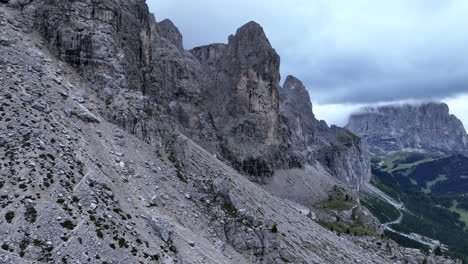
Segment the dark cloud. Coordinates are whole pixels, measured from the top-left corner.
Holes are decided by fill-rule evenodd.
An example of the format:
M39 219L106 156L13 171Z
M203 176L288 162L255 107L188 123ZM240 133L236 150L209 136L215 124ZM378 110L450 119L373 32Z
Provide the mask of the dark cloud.
M468 92L468 66L454 62L447 64L442 63L429 67L425 65L415 65L411 68L386 68L367 58L357 58L356 60L344 58L339 58L321 63L319 72L308 74L305 81L319 103L370 103L411 99L422 100L436 100L463 93Z
M239 26L251 20L259 22L264 28L272 44L282 58L281 75L292 74L303 80L310 91L313 103L326 104L356 104L411 99L440 99L468 92L468 34L466 30L468 23L468 0L384 0L380 1L358 0L297 0L291 1L269 0L156 0L148 0L150 7L158 19L170 18L182 31L186 48L217 42L226 42L228 35L234 33Z

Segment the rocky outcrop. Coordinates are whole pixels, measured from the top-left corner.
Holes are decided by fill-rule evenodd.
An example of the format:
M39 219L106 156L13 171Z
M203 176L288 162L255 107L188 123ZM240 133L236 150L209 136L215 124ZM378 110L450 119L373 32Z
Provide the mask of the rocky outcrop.
M159 35L167 40L179 49L183 51L183 38L180 32L176 26L168 19L166 19L156 24Z
M279 132L279 107L278 103L279 73L280 60L278 55L270 45L261 27L253 21L239 28L235 36L229 36L229 43L220 49L216 49L220 46L196 48L192 53L202 62L207 61L215 61L210 65L206 65L207 78L212 80L205 91L216 104L210 104L209 107L212 113L215 126L222 130L222 134L228 135L238 142L232 143L251 143L258 142L263 145L278 145L287 140ZM212 53L215 58L205 57L206 53ZM222 51L221 55L212 51Z
M391 105L373 108L367 108L351 116L347 128L358 135L366 138L372 152L379 154L389 153L387 152L410 150L416 151L439 152L446 154L461 154L468 155L468 136L462 123L456 116L449 114L449 107L443 103L426 103L419 105Z
M280 95L280 108L281 114L285 116L288 120L288 124L291 130L292 143L301 151L306 150L309 145L312 145L319 140L318 138L319 130L325 130L329 127L323 122L318 121L313 113L311 100L308 92L300 80L292 76L287 76L283 86L279 91Z
M262 177L267 177L272 175L275 169L301 166L301 158L290 151L289 144L289 131L279 113L279 98L278 93L280 76L279 72L280 60L279 56L271 46L261 26L254 22L250 22L237 30L236 34L229 37L228 44L217 44L195 48L190 52L202 63L204 75L203 79L206 84L204 95L211 100L205 105L210 112L213 124L221 140L220 149L223 156L233 164L233 166L249 174Z
M135 122L141 123L141 118L132 116L120 117L114 116L122 96L126 101L131 93L138 93L143 95L139 109L146 112L147 116L167 114L172 101L184 103L189 101L197 105L200 89L200 85L197 79L199 63L187 52L183 50L181 34L171 21L167 20L157 23L154 16L150 13L144 0L81 1L56 1L34 0L22 5L22 12L30 30L36 30L42 34L50 50L62 60L75 68L90 82L92 88L106 101L109 116L132 128Z
M34 0L22 5L22 11L29 20L30 28L38 30L45 38L52 49L59 58L80 70L83 76L87 77L101 87L100 91L104 93L108 89L121 89L142 90L145 86L145 68L149 67L150 63L149 55L155 34L152 29L155 25L144 1L140 0L90 1L64 1L54 0L50 1Z
M288 120L288 125L291 130L292 145L299 150L310 164L317 160L329 169L330 173L341 181L357 188L363 183L370 179L370 162L367 152L367 147L364 140L344 129L334 126L329 127L324 121L320 121L315 118L312 110L312 106L308 92L300 80L292 76L288 76L283 86L280 90L281 112Z

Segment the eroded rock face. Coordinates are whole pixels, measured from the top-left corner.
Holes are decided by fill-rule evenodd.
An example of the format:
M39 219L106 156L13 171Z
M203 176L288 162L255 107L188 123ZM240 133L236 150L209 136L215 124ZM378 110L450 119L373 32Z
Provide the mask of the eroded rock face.
M288 123L292 133L291 137L294 145L301 150L307 149L307 146L312 144L317 141L317 136L319 128L323 130L328 128L324 123L317 120L316 119L313 113L311 100L308 92L300 80L292 76L287 76L285 83L280 91L281 105L281 113L288 118Z
M282 89L280 89L281 107L281 114L287 118L292 134L291 136L294 147L299 150L309 163L317 160L327 167L331 173L341 181L355 187L359 187L361 183L366 182L370 179L370 162L367 152L367 147L365 141L346 130L335 126L329 127L324 121L320 121L315 118L312 110L312 106L308 92L300 80L292 76L288 76Z
M143 69L149 66L149 61L146 55L150 49L152 36L152 20L145 2L140 0L92 1L85 0L81 1L35 0L23 6L23 12L28 18L32 29L36 29L43 35L54 52L64 61L82 71L83 75L94 81L101 86L116 89L121 89L125 88L139 90L143 89L145 80Z
M217 44L195 48L191 52L203 66L204 74L204 83L209 83L205 89L205 96L211 99L211 103L206 105L211 114L213 123L221 138L221 153L237 168L249 174L262 177L271 176L277 167L292 167L301 165L301 159L292 153L289 147L289 131L279 113L279 97L278 93L280 77L279 71L280 59L277 53L271 46L261 26L254 22L250 22L237 30L236 34L229 37L228 44Z
M265 177L271 175L277 167L301 166L300 158L288 153L288 131L279 115L278 93L280 58L271 46L262 29L258 24L251 22L240 28L226 45L215 45L195 49L190 53L183 50L181 34L169 19L158 23L148 11L144 1L135 0L129 1L45 1L37 0L24 7L24 12L29 18L30 23L45 36L49 45L62 60L75 67L96 85L96 89L100 96L108 101L109 117L128 128L145 126L141 119L130 116L122 117L113 106L119 105L119 95L128 91L137 91L143 93L142 110L149 115L166 115L176 121L180 130L214 153L224 158L239 170L254 176Z
M375 108L369 108L362 111L351 116L347 128L357 134L366 138L372 151L379 154L393 151L414 150L436 152L441 152L447 154L461 154L468 155L468 137L461 121L456 116L449 114L449 107L443 103L428 103L419 105L386 106Z
M162 37L168 40L174 45L181 50L183 50L183 39L181 34L177 27L168 19L165 19L157 24L158 26L158 31L161 37Z

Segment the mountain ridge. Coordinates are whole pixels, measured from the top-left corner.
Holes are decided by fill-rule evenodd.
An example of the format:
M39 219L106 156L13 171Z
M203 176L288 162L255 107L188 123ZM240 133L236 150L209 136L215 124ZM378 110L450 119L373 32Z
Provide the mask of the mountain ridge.
M349 122L346 128L355 133L366 138L372 151L376 153L387 153L393 151L401 151L406 149L433 152L441 152L445 154L459 154L468 155L468 136L461 121L455 116L450 114L448 105L443 103L425 103L418 105L391 105L365 109L362 112L351 115Z
M287 77L283 86L280 90L281 113L287 118L292 134L292 141L298 150L302 152L307 162L312 163L317 160L324 166L330 170L332 175L336 177L341 181L347 183L356 188L370 180L370 160L367 154L367 145L365 141L345 129L334 126L329 127L326 122L317 120L312 110L312 105L308 91L300 80L290 75Z

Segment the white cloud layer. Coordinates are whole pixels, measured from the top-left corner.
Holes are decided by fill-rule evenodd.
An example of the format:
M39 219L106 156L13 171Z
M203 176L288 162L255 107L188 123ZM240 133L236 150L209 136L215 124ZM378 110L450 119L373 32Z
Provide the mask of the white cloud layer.
M373 104L322 104L314 105L313 109L315 114L317 118L325 120L329 124L334 124L338 126L345 126L348 122L349 116L353 113L357 112L364 107L371 106L375 106L391 104L410 104L421 103L424 101L412 100L401 100L403 101L381 102ZM462 95L453 97L445 98L439 101L446 103L450 109L450 113L455 115L463 122L465 129L468 129L468 94L462 94Z
M456 116L463 122L466 131L467 129L468 131L468 94L464 94L466 95L456 96L458 97L449 98L442 100L444 102L448 104L450 108L450 112Z

